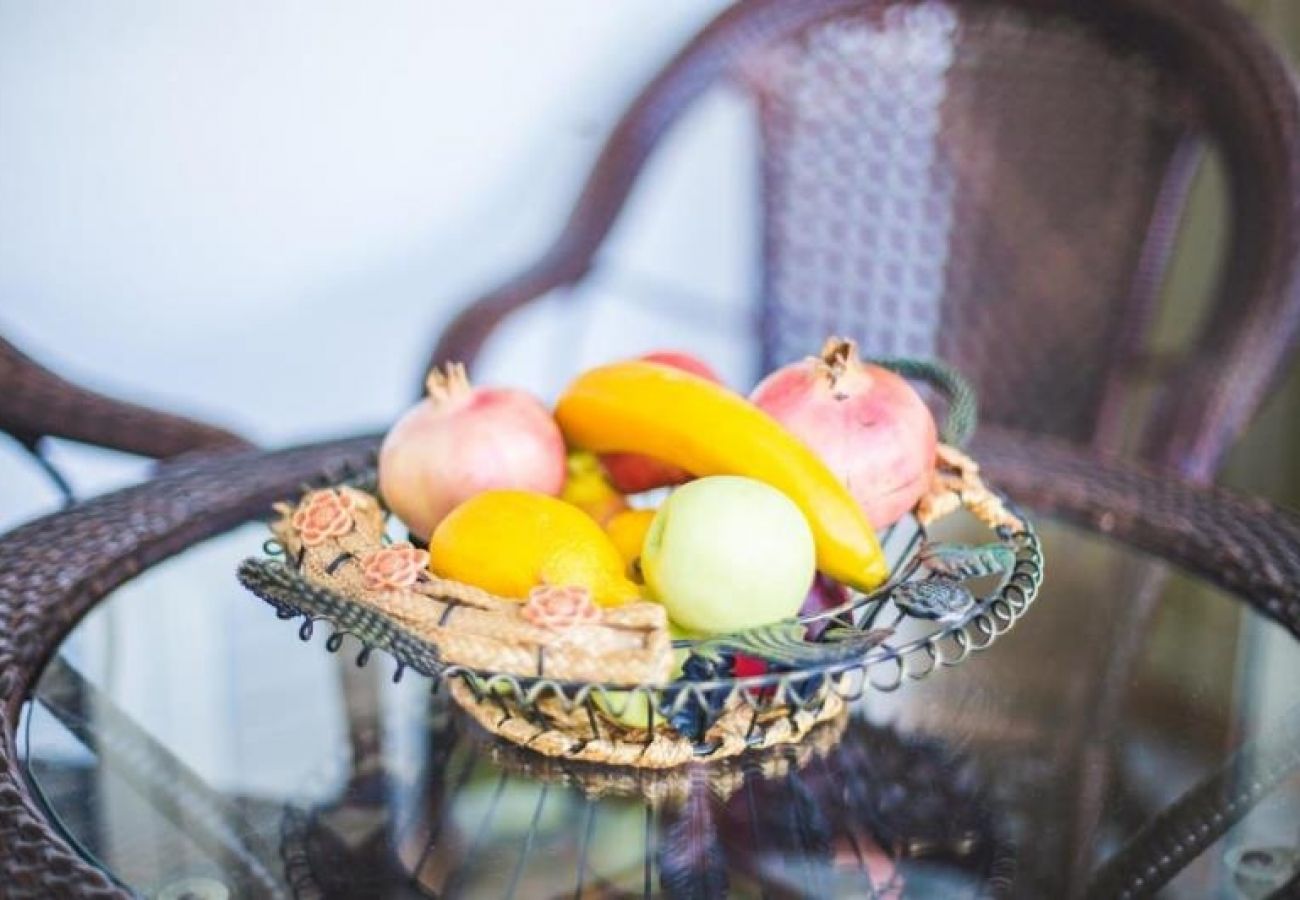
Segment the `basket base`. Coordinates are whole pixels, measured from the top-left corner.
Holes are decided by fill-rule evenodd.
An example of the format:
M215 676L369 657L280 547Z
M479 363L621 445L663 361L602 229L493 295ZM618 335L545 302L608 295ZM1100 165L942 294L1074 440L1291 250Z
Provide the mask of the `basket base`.
M799 742L819 724L846 715L847 705L831 690L818 709L783 713L755 723L753 710L741 703L724 713L709 730L700 749L687 738L666 729L658 729L652 734L601 719L599 731L593 732L589 716L579 707L567 712L551 697L538 702L536 715L530 717L514 713L496 697L478 696L462 679L453 679L449 689L453 699L485 730L536 753L574 761L652 769L668 769L694 762L706 762L734 757L746 751Z
M562 758L546 757L502 740L474 725L473 730L486 756L495 764L514 777L575 789L588 798L633 798L653 805L681 806L697 788L702 771L709 791L722 803L744 787L746 778L755 773L769 781L803 770L812 760L828 756L838 746L846 731L850 717L843 714L817 726L797 744L788 744L725 759L667 769L634 768L573 761Z

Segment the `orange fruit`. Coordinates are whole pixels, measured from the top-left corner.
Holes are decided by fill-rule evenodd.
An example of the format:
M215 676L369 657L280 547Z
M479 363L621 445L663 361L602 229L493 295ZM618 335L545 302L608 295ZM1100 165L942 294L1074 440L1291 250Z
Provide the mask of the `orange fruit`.
M588 589L597 605L614 606L640 598L639 587L624 575L624 563L617 548L597 523L574 505L541 493L507 490L482 492L457 506L437 527L429 541L430 569L437 576L469 584L504 597L525 601L530 591L539 585L576 586Z

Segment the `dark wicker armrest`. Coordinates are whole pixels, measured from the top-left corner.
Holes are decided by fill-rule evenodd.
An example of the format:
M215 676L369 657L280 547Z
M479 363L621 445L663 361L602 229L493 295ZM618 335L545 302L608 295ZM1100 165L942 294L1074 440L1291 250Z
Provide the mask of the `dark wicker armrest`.
M1117 461L1101 460L1061 442L986 428L974 441L974 455L982 462L991 482L1034 511L1053 515L1093 529L1168 560L1238 594L1300 639L1300 517L1261 500L1221 489L1192 485L1173 473Z
M21 772L15 734L21 708L37 678L67 632L94 604L144 569L211 536L268 512L273 501L297 493L305 482L337 478L372 461L378 440L371 436L273 453L247 452L214 456L169 470L142 484L97 498L18 528L0 538L0 896L7 898L114 898L131 896L74 851L44 817Z
M166 459L194 452L247 448L251 444L231 432L198 421L118 400L75 385L45 368L0 337L0 427L30 448L40 437L58 437L157 459Z
M1195 486L1168 472L1089 457L1073 447L1048 440L986 429L975 442L976 452L993 482L1030 507L1088 527L1162 557L1233 591L1300 639L1300 517L1259 500L1220 489ZM1300 763L1300 707L1296 707L1264 733L1244 742L1222 767L1206 776L1134 835L1095 872L1082 894L1091 898L1151 897L1294 772ZM1294 896L1294 885L1289 885L1272 896Z

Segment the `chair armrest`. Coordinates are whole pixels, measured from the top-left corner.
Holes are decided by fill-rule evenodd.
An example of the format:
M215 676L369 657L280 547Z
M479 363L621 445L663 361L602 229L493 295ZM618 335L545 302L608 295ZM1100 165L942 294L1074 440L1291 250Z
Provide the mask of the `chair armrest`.
M194 420L112 398L69 382L32 360L10 343L0 337L0 428L30 447L40 437L58 437L156 459L166 459L198 451L215 451L250 447L250 443L232 432Z
M24 778L15 736L21 708L47 661L82 615L116 587L163 559L251 518L269 513L271 502L302 491L304 482L335 479L374 463L379 438L370 436L277 452L223 453L164 471L150 481L90 500L0 535L0 848L0 893L12 897L126 899L134 896L80 856L47 818Z
M1037 512L1056 515L1162 557L1242 597L1300 639L1300 516L1260 500L1223 489L1196 485L1169 471L1096 456L1060 441L989 428L975 437L974 451L994 485Z

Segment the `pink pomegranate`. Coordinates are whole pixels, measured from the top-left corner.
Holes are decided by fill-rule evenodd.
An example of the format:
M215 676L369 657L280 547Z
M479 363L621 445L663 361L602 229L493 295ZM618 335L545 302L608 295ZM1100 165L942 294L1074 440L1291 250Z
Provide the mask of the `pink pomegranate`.
M906 380L893 372L860 359L853 341L832 337L826 344L820 357L811 357L772 372L753 390L750 399L812 448L847 487L876 529L893 524L913 507L928 488L933 474L937 439L935 422L926 404Z
M382 444L378 461L379 489L386 503L416 537L426 541L439 522L458 504L483 491L493 489L528 490L558 496L567 476L564 439L546 407L528 392L504 388L472 387L462 364L451 364L431 372L427 380L428 397L409 410L389 431Z

